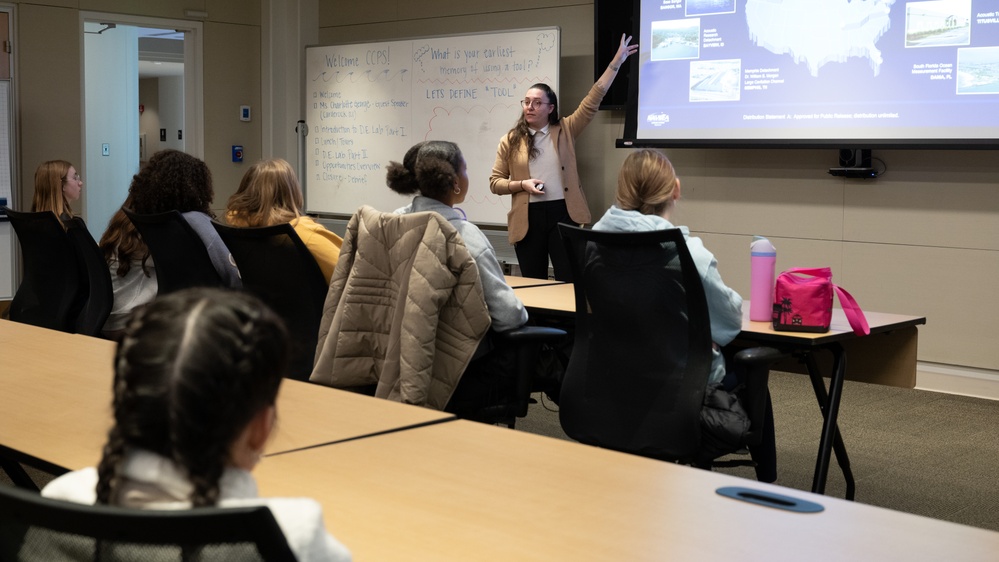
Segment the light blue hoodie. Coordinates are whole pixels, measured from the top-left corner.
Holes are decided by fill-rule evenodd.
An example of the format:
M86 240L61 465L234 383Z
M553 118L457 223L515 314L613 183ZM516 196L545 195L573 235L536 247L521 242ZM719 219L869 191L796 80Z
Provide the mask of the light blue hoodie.
M498 332L508 331L524 325L528 319L528 313L512 289L508 286L492 245L476 225L467 221L462 212L434 199L417 195L408 206L395 210L396 214L432 211L442 216L457 229L476 264L483 289L485 301L492 321L491 328Z
M726 346L740 333L742 324L742 297L723 283L717 268L717 262L712 253L705 248L700 238L690 237L688 227L679 226L702 282L706 297L710 321L712 340L719 346ZM671 229L675 227L667 220L657 215L647 215L631 210L624 210L612 205L599 221L593 225L593 230L624 232L633 232ZM726 373L724 358L718 349L712 349L712 368L709 383L720 383Z

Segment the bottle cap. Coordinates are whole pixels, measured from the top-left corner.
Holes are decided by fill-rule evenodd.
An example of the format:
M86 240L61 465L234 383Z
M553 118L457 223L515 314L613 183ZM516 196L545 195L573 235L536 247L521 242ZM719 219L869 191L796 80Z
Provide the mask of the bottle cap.
M776 251L774 247L767 238L760 236L754 236L751 245L751 256L772 257L776 256Z

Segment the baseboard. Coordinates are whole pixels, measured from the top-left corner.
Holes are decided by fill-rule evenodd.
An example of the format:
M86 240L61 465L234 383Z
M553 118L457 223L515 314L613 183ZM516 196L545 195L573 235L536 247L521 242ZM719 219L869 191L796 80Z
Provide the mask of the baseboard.
M999 372L990 370L924 362L917 362L916 389L995 400L999 400Z

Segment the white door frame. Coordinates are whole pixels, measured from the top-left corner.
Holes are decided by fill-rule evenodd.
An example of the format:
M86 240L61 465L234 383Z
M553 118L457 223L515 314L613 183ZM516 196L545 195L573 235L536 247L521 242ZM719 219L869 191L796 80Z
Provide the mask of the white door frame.
M171 29L185 32L184 43L184 107L185 153L204 159L204 106L203 83L203 21L181 20L99 12L80 11L81 43L84 23L89 22L97 23L104 22L137 27ZM83 111L84 153L88 151L86 144L86 113L84 105ZM85 67L85 50L81 48L81 70ZM81 81L85 76L85 70L81 75Z

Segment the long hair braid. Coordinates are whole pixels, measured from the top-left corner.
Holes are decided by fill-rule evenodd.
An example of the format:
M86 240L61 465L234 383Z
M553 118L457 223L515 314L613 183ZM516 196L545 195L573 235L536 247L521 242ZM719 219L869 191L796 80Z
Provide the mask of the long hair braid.
M125 434L128 420L132 418L134 406L128 382L128 373L130 366L126 359L129 349L137 343L134 337L126 336L119 345L115 359L115 374L113 384L113 414L116 422L108 433L108 439L102 450L102 457L97 467L98 481L96 488L96 503L101 504L111 504L114 492L118 488L120 468L127 446ZM141 325L141 314L137 314L131 318L129 334L133 332L137 323Z

